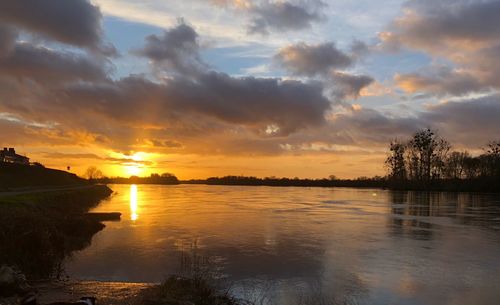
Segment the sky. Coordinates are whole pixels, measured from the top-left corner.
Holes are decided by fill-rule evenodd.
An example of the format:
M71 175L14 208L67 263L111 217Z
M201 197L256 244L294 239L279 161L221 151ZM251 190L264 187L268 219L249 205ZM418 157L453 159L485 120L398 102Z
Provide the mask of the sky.
M170 172L182 179L204 178L212 176L237 175L320 178L332 175L343 178L384 175L388 144L395 139L405 139L421 128L434 128L457 149L478 153L489 141L498 139L500 132L500 20L500 0L358 0L186 0L182 1L150 0L139 1L125 0L2 0L0 4L0 143L49 167L63 169L82 175L89 166L95 166L109 176L126 176Z

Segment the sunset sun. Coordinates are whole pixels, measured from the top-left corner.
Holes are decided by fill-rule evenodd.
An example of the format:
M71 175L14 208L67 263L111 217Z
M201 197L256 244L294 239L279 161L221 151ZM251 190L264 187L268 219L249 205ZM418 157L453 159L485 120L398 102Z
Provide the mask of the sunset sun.
M143 168L138 165L125 165L124 168L124 170L127 176L139 176L143 170Z
M147 160L148 156L146 153L140 152L136 152L138 153L135 153L129 157L124 156L130 160L126 162L125 162L123 166L123 170L126 176L141 176L146 170L147 169L145 165L150 160Z

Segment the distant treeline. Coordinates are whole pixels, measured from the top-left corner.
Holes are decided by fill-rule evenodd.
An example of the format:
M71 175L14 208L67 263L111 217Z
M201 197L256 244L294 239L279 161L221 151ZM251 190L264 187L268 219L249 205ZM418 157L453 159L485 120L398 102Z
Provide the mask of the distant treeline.
M396 181L383 177L377 176L372 178L364 177L353 179L300 179L296 178L292 179L288 178L262 178L242 176L226 176L222 177L213 177L203 180L194 180L180 181L184 184L232 185L249 186L279 186L302 187L351 187L374 188L381 188L399 190L418 190L441 191L462 191L485 192L500 192L500 187L498 187L498 180L487 178L478 178L473 180L447 179L436 180L431 183L423 183L412 181Z
M191 184L225 185L238 185L261 186L289 186L312 187L386 187L386 179L382 177L377 177L371 178L363 177L352 180L350 179L337 179L333 177L329 179L310 179L288 178L267 177L263 178L243 176L226 176L222 177L212 177L205 180L194 180L182 181L182 183Z
M483 148L483 153L478 156L472 156L468 151L452 151L451 146L448 141L440 137L436 132L429 129L418 130L410 139L405 141L395 140L390 143L388 156L385 163L388 170L387 185L396 188L429 189L446 189L470 191L500 191L500 141L492 141Z
M480 156L472 156L468 151L452 151L449 142L439 136L436 132L429 129L423 129L416 132L411 138L406 141L395 140L390 143L388 156L385 163L388 173L386 177L377 176L372 178L362 177L355 179L336 179L333 175L328 179L319 179L279 178L273 177L263 178L240 176L213 177L205 180L193 180L185 181L181 183L220 185L286 186L329 187L374 187L407 190L463 191L500 192L500 141L494 141L487 144Z
M153 173L148 177L144 177L132 176L128 178L123 177L119 177L111 178L106 177L94 179L93 180L100 183L123 184L162 184L171 185L180 183L176 176L172 174L168 173L160 174Z

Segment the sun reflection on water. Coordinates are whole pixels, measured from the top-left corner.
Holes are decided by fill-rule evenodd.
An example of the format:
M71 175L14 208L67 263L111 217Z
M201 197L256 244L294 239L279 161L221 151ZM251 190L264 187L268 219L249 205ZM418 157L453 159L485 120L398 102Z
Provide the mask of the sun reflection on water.
M133 184L130 187L130 203L131 219L132 221L136 221L137 220L139 215L137 213L138 208L137 197L137 185Z

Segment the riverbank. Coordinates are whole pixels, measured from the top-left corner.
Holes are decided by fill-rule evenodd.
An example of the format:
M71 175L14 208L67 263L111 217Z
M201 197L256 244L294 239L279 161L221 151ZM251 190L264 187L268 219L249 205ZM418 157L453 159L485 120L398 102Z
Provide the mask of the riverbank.
M7 191L11 191L36 188L57 187L64 187L80 185L89 185L89 181L81 178L72 173L60 170L46 168L40 165L29 165L10 163L0 162L0 192Z
M44 281L33 284L33 287L36 292L37 299L40 304L47 304L55 302L79 300L78 299L85 296L95 296L99 305L109 305L138 304L140 295L147 289L153 288L155 284L139 283L109 282L85 281L56 281ZM8 298L0 299L0 305L18 305L18 297L13 296Z
M0 265L12 266L25 275L28 281L57 277L61 274L63 260L74 251L84 248L89 244L93 235L104 228L99 218L90 216L86 213L101 201L111 195L112 190L104 185L94 185L83 188L28 192L23 192L0 197Z
M202 280L195 280L178 277L172 277L160 284L147 283L111 282L89 281L41 281L34 284L33 288L36 292L37 301L41 304L47 304L64 301L74 301L86 296L90 296L95 297L99 305L183 305L192 304L215 305L235 305L242 304L225 294L220 293L215 289ZM19 297L13 296L6 298L0 298L0 305L18 305Z

